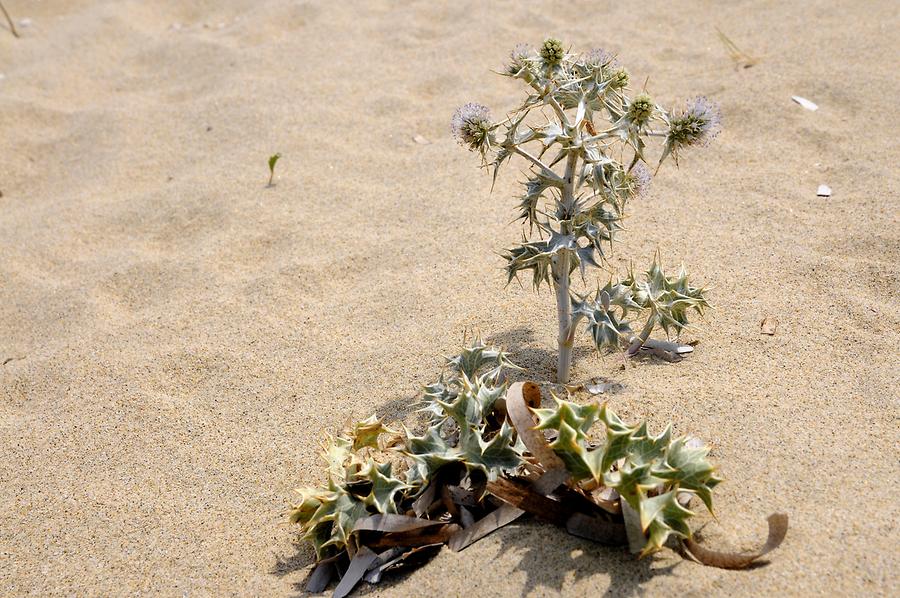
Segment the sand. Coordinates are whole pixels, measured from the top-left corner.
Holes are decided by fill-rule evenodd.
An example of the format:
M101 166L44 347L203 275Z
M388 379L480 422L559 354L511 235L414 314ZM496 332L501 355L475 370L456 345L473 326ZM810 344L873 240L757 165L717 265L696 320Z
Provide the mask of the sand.
M448 135L448 120L456 105L475 99L501 113L522 98L517 84L492 74L515 43L555 34L578 48L602 46L612 51L666 104L701 92L720 101L727 125L715 144L659 171L650 198L634 206L614 264L647 263L658 246L670 267L682 261L708 286L716 308L692 335L702 341L692 358L676 365L641 362L622 370L616 356L594 357L582 339L573 378L612 377L626 386L611 402L620 414L709 440L726 481L717 491L718 519L703 530L710 545L745 548L764 535L766 514L780 509L791 514L791 532L768 566L740 573L699 567L668 551L641 561L534 522L515 524L457 555L445 550L430 565L366 592L387 595L729 595L896 595L900 590L900 502L897 498L900 316L900 208L897 171L898 19L894 2L570 3L364 3L263 1L203 2L5 2L15 19L32 19L19 40L0 29L0 451L0 595L290 595L299 592L313 558L285 520L294 487L323 481L318 455L321 436L373 411L393 421L413 421L410 402L470 329L506 346L537 380L553 376L554 310L552 295L504 285L500 250L518 239L512 219L521 162L504 172L491 195L489 178ZM750 69L734 69L715 27L760 61ZM274 188L265 188L268 156L281 151ZM764 316L780 321L774 337L758 334ZM821 106L813 113L790 101L796 94ZM815 197L822 182L835 191L829 200Z

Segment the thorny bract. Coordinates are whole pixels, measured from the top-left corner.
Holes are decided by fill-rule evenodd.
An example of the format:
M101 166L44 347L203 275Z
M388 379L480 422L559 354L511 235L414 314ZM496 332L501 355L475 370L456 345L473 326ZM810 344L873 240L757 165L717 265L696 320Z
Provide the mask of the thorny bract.
M492 167L495 181L500 167L515 155L525 160L530 166L518 207L520 221L527 225L522 242L506 252L508 282L529 271L536 290L543 282L554 287L558 314L558 382L568 382L575 334L582 320L597 350L621 348L634 356L648 340L655 326L677 334L687 325L690 310L701 314L708 305L703 288L692 286L683 268L675 276L666 274L657 258L643 275L633 273L582 295L571 290L571 275L577 268L584 280L587 268L600 268L607 260L612 242L622 227L627 201L645 195L652 176L647 164L648 142L653 138L661 140L657 168L670 156L677 162L684 149L704 145L718 133L721 117L716 105L703 97L693 98L680 107L669 111L657 104L646 91L629 94L630 75L611 53L598 49L579 54L565 51L560 40L547 39L537 51L523 44L513 50L503 75L523 82L528 87L526 100L503 120L493 121L488 107L470 102L454 113L450 128L460 143L481 156L484 167ZM639 332L633 331L633 317L647 317Z

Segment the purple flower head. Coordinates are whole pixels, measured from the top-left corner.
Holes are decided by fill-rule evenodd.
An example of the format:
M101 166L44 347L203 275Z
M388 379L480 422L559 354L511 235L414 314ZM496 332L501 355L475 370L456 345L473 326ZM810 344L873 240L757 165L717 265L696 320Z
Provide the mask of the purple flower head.
M514 76L518 76L524 72L529 73L532 67L531 61L534 57L534 50L527 44L522 43L516 45L510 53L510 62L507 67L507 74Z
M628 173L626 177L627 184L633 197L638 198L644 196L648 192L652 177L650 170L643 162L639 161L635 165Z
M491 145L491 132L493 125L489 109L485 106L477 103L468 103L456 109L451 120L451 132L460 144L466 146L473 151L478 150L484 153Z
M686 146L705 145L717 135L721 128L721 113L717 104L702 96L698 96L687 101L683 107L674 111L670 117L668 140L675 148Z
M596 48L589 51L582 56L582 60L586 66L595 69L609 68L610 69L616 69L619 65L614 55L601 48Z

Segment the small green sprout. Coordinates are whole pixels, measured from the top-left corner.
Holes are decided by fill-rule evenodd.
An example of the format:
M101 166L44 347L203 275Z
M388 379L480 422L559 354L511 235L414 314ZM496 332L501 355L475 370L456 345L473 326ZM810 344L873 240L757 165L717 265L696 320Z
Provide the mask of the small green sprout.
M281 157L281 153L276 153L268 158L268 166L270 171L270 175L267 186L270 187L274 186L273 182L275 165Z

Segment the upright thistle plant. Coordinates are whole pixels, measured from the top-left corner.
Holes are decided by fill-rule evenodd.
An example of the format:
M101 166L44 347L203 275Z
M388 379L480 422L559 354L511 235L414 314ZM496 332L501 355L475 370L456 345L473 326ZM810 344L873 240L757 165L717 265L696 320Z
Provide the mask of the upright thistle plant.
M326 484L302 488L290 516L316 550L317 562L305 588L311 593L321 592L333 577L341 577L334 594L345 597L361 579L376 584L385 572L421 562L446 544L456 552L527 513L565 528L573 535L649 555L671 542L702 564L731 569L746 568L782 543L788 528L787 514L771 514L766 544L751 552L731 553L711 550L695 540L690 526L695 498L713 512L713 491L721 481L708 457L709 450L699 439L673 436L671 425L654 435L645 422L629 426L604 405L576 403L553 397L555 405L543 405L540 386L530 381L507 382L507 369L518 369L505 352L478 339L448 360L439 380L425 387L421 410L429 422L421 433L391 431L373 416L327 442L324 452ZM703 289L691 286L684 271L667 276L657 258L640 277L633 272L584 296L571 290L572 273L602 266L623 218L626 202L644 193L651 177L645 158L648 138L659 137L658 164L690 147L704 144L718 132L718 109L704 98L695 98L681 108L667 113L645 93L628 96L629 74L601 49L578 55L566 52L558 40L549 39L537 52L521 45L514 50L506 74L531 86L525 102L502 122L494 122L487 107L470 102L456 111L451 124L458 141L481 155L484 166L493 166L495 179L499 168L515 154L531 164L518 209L528 235L506 255L509 280L530 269L534 288L546 283L555 289L559 320L559 382L568 381L575 331L583 321L597 349L620 348L631 356L647 345L658 351L678 346L649 339L655 327L678 334L688 323L688 313L707 307ZM629 321L640 315L646 318L637 333ZM532 112L545 115L542 122L525 121ZM596 422L605 428L600 435L592 431Z
M717 106L701 96L688 101L683 107L667 112L645 92L629 95L629 74L610 53L597 49L579 55L565 51L559 39L547 39L537 51L523 45L514 48L504 74L528 85L528 97L505 120L494 122L487 107L470 102L454 113L450 127L460 144L481 155L483 166L492 166L495 181L500 167L515 155L527 161L530 169L519 204L519 218L527 227L521 243L506 252L508 281L529 270L535 290L544 282L554 288L558 315L558 382L569 380L574 337L583 321L596 349L623 348L630 357L650 342L650 335L657 326L677 334L687 325L690 310L700 313L708 306L703 289L691 285L683 269L675 276L665 274L657 258L641 277L632 273L582 296L572 291L571 278L577 268L584 280L587 268L599 268L606 262L616 233L621 230L627 201L645 194L651 179L646 157L650 138L661 140L657 167L670 156L677 162L683 149L706 144L719 131L720 115ZM633 330L632 317L646 317L638 333ZM539 113L540 123L527 117Z

